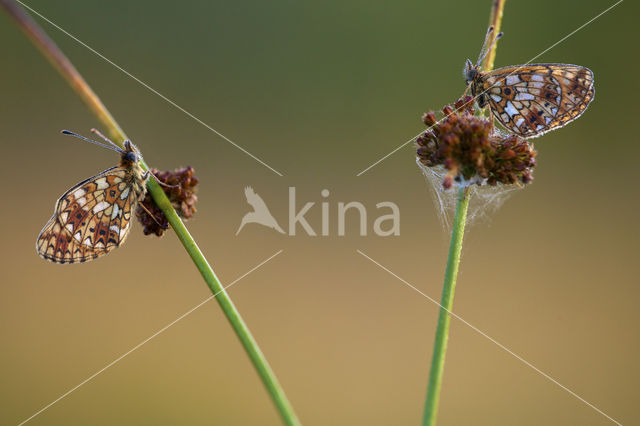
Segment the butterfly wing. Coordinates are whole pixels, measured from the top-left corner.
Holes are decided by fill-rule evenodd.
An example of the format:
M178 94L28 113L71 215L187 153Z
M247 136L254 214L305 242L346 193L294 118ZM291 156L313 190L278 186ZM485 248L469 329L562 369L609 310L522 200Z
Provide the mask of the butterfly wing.
M496 118L506 129L525 138L536 137L554 129L562 127L582 114L594 97L593 72L587 68L578 65L562 64L531 64L533 65L507 67L498 69L483 75L478 89L486 93L484 97L488 102Z
M130 229L131 213L137 203L141 193L135 190L127 168L123 167L113 167L95 176L80 182L60 197L56 204L53 216L41 231L36 243L37 252L42 258L57 263L72 263L89 261L105 254L123 243Z

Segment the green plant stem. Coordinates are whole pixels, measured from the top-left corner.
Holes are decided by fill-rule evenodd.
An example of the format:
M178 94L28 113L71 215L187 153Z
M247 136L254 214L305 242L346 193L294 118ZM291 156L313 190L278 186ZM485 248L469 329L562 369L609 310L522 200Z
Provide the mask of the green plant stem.
M462 187L458 189L456 209L449 250L442 295L440 305L440 309L432 358L423 422L424 426L432 426L436 424L436 420L447 346L450 323L450 313L452 308L458 271L470 196L470 187Z
M147 183L148 190L157 205L161 209L213 294L242 344L276 406L282 419L286 425L299 425L300 423L293 409L269 364L235 306L203 254L190 234L158 183L153 179L149 179ZM76 69L57 46L50 38L17 2L10 0L0 0L0 6L12 17L19 27L40 51L59 72L107 129L110 136L121 146L124 139L129 139L99 98ZM148 165L141 160L142 169L149 170Z
M458 189L456 209L448 256L442 295L430 370L427 394L422 422L423 426L435 426L437 417L450 324L450 313L452 309L466 221L471 192L470 187L462 187ZM490 18L490 26L494 27L494 35L500 32L504 8L506 0L493 0ZM485 60L484 71L489 71L493 69L497 46L497 42L492 47Z

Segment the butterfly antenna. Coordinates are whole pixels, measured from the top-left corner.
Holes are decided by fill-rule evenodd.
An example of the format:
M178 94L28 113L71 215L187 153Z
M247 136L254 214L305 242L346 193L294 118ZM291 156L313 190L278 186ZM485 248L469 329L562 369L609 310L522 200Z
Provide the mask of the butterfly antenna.
M488 41L489 41L490 37L494 30L494 26L490 26L488 29L484 39L482 47L480 51L476 65L479 65L481 57L483 57L483 55L486 49Z
M70 135L83 140L100 146L107 149L113 150L117 152L122 152L122 150L118 147L114 145L115 147L107 145L104 144L99 142L85 137L76 133L72 132L68 130L62 130L61 133L63 134Z
M485 49L487 42L486 40L489 38L489 34L493 32L493 27L490 27L489 31L487 35L487 39L485 39L485 43L480 55L477 62L476 66L479 67L482 62L490 51L492 50L496 43L503 35L503 33L501 32L497 34L489 46Z
M121 151L121 148L101 133L101 132L94 128L93 127L90 131L94 134L95 134L108 143L114 147L118 150Z

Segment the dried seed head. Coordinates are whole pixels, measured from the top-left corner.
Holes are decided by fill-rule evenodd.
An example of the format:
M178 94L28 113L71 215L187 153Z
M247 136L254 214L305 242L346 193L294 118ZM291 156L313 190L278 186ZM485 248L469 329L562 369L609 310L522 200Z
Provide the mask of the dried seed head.
M455 182L496 185L500 183L504 184L527 183L532 181L532 170L535 165L536 151L523 139L514 134L507 135L496 131L488 119L476 116L472 96L467 96L456 101L453 106L449 105L442 108L443 117L438 123L434 112L423 114L423 121L429 128L416 139L417 157L422 164L428 167L444 166L448 171L442 183L445 189L452 187Z
M185 219L191 218L196 211L195 205L197 201L197 196L195 195L198 179L194 174L194 169L190 166L170 171L159 171L155 169L150 169L158 180L167 186L161 186L179 216ZM157 206L151 197L147 196L136 208L136 215L139 221L144 226L143 231L145 235L154 234L158 236L162 236L168 227L168 221L161 209ZM154 216L152 218L148 212Z

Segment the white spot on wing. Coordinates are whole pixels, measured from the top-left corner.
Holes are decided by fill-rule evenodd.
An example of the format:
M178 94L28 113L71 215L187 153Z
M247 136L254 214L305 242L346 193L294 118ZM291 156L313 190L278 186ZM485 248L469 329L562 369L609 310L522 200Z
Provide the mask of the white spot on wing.
M115 219L118 215L119 210L119 206L116 204L114 204L113 207L113 211L111 217L111 219Z
M60 215L61 222L66 222L68 218L68 212L65 212Z
M104 210L104 209L108 208L110 204L104 201L99 202L101 203L96 204L93 209L93 213L97 213Z
M74 191L72 195L77 199L82 197L86 194L86 190L85 190L81 188Z
M77 202L80 207L83 207L86 203L87 201L85 197L82 197L77 199Z
M547 116L545 116L545 123L548 124L552 121L551 117Z
M510 117L513 117L518 114L518 111L514 106L511 101L507 101L506 107L505 110Z
M514 85L520 82L520 78L516 75L508 75L506 78L506 84L509 85Z
M522 117L520 118L516 121L516 126L519 127L520 127L520 125L526 120Z
M531 77L532 82L533 81L537 81L540 82L544 81L544 80L543 76L537 74L533 74Z
M114 225L111 225L109 228L110 230L116 232L114 233L119 233L120 230L118 226Z
M534 96L532 94L524 92L519 92L515 95L514 99L520 101L529 100L533 100L534 98Z
M74 237L77 241L81 242L81 239L82 235L80 231L75 234L74 233Z
M120 196L120 199L124 200L125 199L128 197L130 189L127 186L122 192Z
M64 227L71 232L73 232L73 228L74 229L72 224L68 224Z
M492 99L496 102L500 102L502 98L500 96L493 94L490 95Z
M96 180L95 181L98 190L108 188L109 186L105 177L103 177Z

